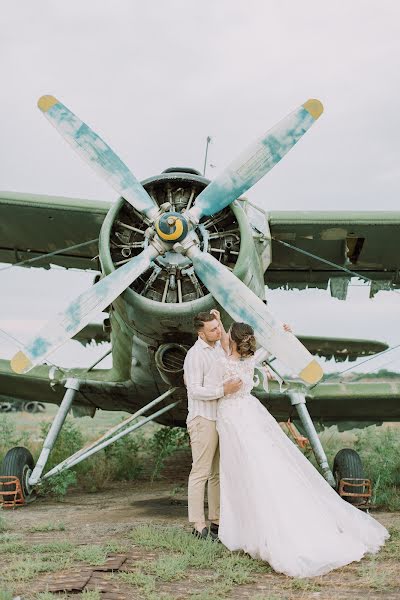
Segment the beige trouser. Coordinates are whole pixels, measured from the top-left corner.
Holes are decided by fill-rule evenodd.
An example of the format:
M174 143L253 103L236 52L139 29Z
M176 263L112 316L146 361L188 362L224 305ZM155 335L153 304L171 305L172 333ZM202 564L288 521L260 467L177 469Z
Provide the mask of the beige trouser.
M190 438L192 453L192 468L189 476L188 491L188 504L189 522L196 523L205 522L204 507L205 484L208 480L208 512L209 520L214 521L219 519L220 505L219 470L219 445L218 434L216 428L216 422L197 416L189 422L187 427Z

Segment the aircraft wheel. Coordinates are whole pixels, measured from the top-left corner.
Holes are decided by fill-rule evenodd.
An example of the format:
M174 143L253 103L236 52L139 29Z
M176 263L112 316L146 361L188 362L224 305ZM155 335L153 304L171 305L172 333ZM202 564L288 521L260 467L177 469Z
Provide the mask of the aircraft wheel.
M358 453L352 449L345 448L340 450L336 455L334 459L333 472L336 482L336 490L339 491L339 483L341 479L351 478L362 479L364 478L364 471L361 459ZM364 486L350 487L344 486L344 491L348 491L350 493L364 493ZM343 499L353 504L361 504L362 499L355 497L348 497L344 496Z
M38 403L34 401L28 401L30 402L26 402L23 406L23 410L28 413L33 414L38 412Z
M3 460L0 472L2 476L12 476L17 477L20 481L24 497L26 502L32 501L35 497L35 494L28 481L34 467L34 460L29 450L23 447L14 447L8 451ZM11 484L6 487L6 491L14 491L16 486Z

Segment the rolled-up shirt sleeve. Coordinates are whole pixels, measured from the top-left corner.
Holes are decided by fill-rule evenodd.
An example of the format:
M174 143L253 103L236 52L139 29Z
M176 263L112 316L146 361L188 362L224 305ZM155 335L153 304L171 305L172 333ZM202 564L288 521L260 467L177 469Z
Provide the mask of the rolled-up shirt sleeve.
M184 364L184 381L189 393L194 400L208 401L220 399L224 394L222 378L220 381L207 381L207 385L205 385L204 378L204 371L201 354L197 352L187 354Z

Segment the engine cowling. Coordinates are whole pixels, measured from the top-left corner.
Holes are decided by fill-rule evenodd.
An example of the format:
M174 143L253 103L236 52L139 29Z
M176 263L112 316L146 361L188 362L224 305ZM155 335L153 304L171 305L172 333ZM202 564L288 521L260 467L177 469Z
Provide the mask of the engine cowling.
M216 304L211 295L195 274L189 258L172 250L156 258L152 267L132 284L112 305L128 326L146 338L161 339L160 334L192 333L193 316L201 311L209 310ZM258 256L255 250L250 226L240 202L235 202L219 213L202 219L196 229L203 250L208 251L258 294L264 294L264 286ZM111 208L104 221L100 237L100 258L103 270L106 275L140 253L148 242L145 234L148 224L138 212L121 197ZM168 169L160 175L148 179L141 183L159 206L167 202L172 206L169 210L183 213L192 206L198 194L210 183L193 169Z

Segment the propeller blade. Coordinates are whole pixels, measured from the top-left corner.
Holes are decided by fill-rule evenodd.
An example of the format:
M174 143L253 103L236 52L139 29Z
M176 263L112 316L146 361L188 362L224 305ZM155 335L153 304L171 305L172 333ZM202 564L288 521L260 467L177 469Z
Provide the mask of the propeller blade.
M215 214L227 206L240 196L256 183L281 160L284 155L292 148L323 112L323 107L320 101L315 99L310 99L280 122L250 146L199 194L193 207L189 210L189 214L196 220L200 220L202 216Z
M97 172L123 197L138 211L150 219L157 214L159 208L128 168L108 145L89 127L76 116L64 105L51 95L41 96L38 102L38 106L45 116L61 135L93 169Z
M245 322L251 325L254 329L256 337L260 344L284 364L307 384L315 384L322 378L323 374L322 368L308 351L292 333L284 331L282 323L275 319L261 299L216 259L207 252L202 252L196 245L188 250L187 255L191 258L196 273L216 300L230 315L236 321Z
M57 315L54 320L48 322L34 338L25 346L23 351L19 351L11 360L11 367L15 373L24 373L28 371L34 366L42 362L45 358L87 325L95 315L103 310L123 292L132 282L149 268L153 260L159 253L151 244L140 254L84 292L70 303L68 307Z

